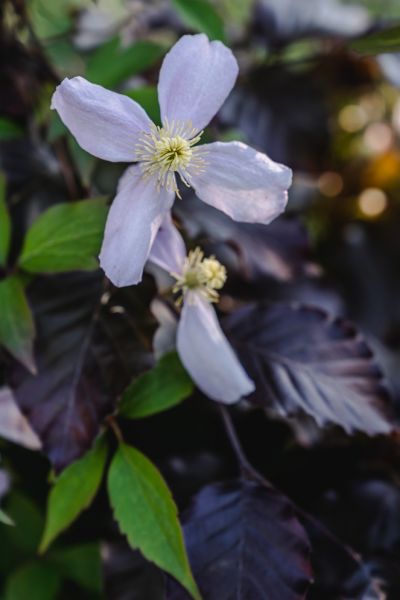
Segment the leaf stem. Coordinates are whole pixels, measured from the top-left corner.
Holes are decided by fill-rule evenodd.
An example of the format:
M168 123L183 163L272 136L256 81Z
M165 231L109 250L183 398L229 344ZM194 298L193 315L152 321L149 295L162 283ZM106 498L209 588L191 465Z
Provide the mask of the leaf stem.
M235 455L239 464L241 475L249 479L254 480L263 485L268 485L264 478L250 463L244 451L239 439L230 414L227 408L223 405L219 405L220 412L227 436L230 442Z
M107 422L111 430L112 430L120 444L123 444L124 442L123 436L120 428L114 416L113 415L109 415L106 419Z

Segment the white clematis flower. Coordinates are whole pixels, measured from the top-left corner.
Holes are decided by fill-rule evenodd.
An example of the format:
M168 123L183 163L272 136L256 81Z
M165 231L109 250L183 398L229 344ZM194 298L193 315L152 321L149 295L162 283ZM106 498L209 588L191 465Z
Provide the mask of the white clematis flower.
M162 121L162 127L155 126L140 105L127 97L107 90L80 77L64 80L57 88L53 96L52 105L78 142L89 153L108 161L138 163L128 169L121 179L116 196L109 213L100 258L101 265L110 280L118 287L137 283L141 280L144 266L163 217L170 209L178 192L177 177L195 190L199 198L229 215L234 220L267 224L283 211L287 202L287 190L291 183L291 171L287 167L277 164L264 155L239 142L205 144L197 147L204 128L214 116L232 89L238 73L238 65L231 51L219 41L210 42L204 34L183 36L166 55L161 68L158 89Z
M180 318L177 326L176 343L177 350L184 366L198 387L211 399L229 404L239 401L241 397L248 395L255 389L254 383L247 375L222 331L211 303L218 301L218 292L224 285L226 278L226 269L214 257L204 258L203 252L198 248L186 255L186 249L182 238L173 224L169 213L166 213L148 259L170 273L176 281L173 291L181 294L180 301L182 305Z

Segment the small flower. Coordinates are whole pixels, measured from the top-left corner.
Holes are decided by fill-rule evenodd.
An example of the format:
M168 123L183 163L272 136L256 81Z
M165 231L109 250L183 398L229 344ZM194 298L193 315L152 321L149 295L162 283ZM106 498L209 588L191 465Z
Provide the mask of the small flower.
M95 156L108 161L134 163L121 178L115 199L110 209L100 256L100 263L110 280L119 287L140 282L153 242L164 216L171 208L178 191L177 179L193 188L200 199L239 221L269 223L283 211L287 202L287 190L291 182L291 170L276 163L266 156L239 142L224 143L218 142L198 146L204 128L216 113L232 89L238 73L237 63L231 51L219 41L210 42L204 34L183 36L166 55L161 68L158 86L162 123L161 127L154 125L140 105L126 96L109 91L80 77L65 80L57 87L52 100L52 106L83 148Z
M211 399L226 403L233 403L254 391L254 384L246 373L222 331L211 303L218 301L218 292L223 286L226 280L226 268L213 257L205 258L200 248L196 248L186 256L186 249L182 238L173 224L169 213L167 213L160 228L150 253L149 260L170 273L176 281L173 291L180 294L178 301L182 306L176 334L176 347L183 364L198 387ZM168 330L171 331L170 317L168 319Z

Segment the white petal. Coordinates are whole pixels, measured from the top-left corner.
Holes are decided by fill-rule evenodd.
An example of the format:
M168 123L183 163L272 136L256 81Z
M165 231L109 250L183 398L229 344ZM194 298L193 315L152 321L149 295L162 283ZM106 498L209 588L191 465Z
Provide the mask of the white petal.
M175 350L176 346L176 338L178 321L176 315L168 305L158 299L152 301L150 307L151 311L159 323L159 326L156 331L153 338L153 348L156 361L168 352Z
M290 169L269 159L265 154L259 152L240 142L233 142L227 143L218 142L201 146L206 164L204 171L191 173L190 181L200 199L225 213L233 219L237 221L268 224L284 211L287 203L287 191L291 184L292 174Z
M170 273L181 273L186 254L186 249L185 244L181 235L175 226L172 221L171 215L168 211L165 215L151 249L149 260L163 269Z
M64 79L53 94L51 108L57 110L61 119L69 129L83 149L97 157L112 162L133 162L135 158L135 144L143 131L148 131L151 126L151 121L141 106L126 96L107 90L99 85L93 84L81 77L75 77L71 79Z
M233 403L255 390L254 384L247 375L222 331L213 308L205 298L198 293L192 292L186 295L178 327L177 340L177 349L183 364L198 387L210 398L225 403Z
M31 427L26 418L21 412L15 400L11 389L3 386L0 390L0 437L4 438L27 448L34 450L40 449L42 446L41 441Z
M164 59L160 72L158 90L162 121L166 122L179 121L191 122L196 131L202 130L217 112L232 89L238 74L238 67L237 62L231 51L222 43L218 41L209 42L207 36L203 34L196 35L185 35L173 46Z
M174 193L165 189L157 190L157 180L150 178L144 179L139 166L131 166L124 174L120 181L117 195L113 202L108 215L100 257L100 263L107 276L115 285L120 287L135 284L141 281L144 266L150 252L153 242L166 212L171 208L174 198Z

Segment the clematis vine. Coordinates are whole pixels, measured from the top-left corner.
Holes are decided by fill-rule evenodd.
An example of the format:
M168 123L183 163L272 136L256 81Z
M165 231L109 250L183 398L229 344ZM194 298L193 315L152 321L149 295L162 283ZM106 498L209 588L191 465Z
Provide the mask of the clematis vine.
M212 304L219 300L219 291L226 281L226 268L212 256L205 258L200 248L190 251L187 257L184 241L173 224L169 213L167 213L156 237L149 257L150 261L168 272L176 280L172 291L178 294L177 304L182 306L176 334L176 347L183 364L197 386L211 399L229 404L236 402L253 391L256 387L243 368L222 331Z
M265 155L239 142L199 144L204 127L209 123L231 91L238 74L238 64L231 51L219 41L210 42L204 34L183 36L165 56L159 76L158 92L162 123L161 127L154 125L141 106L126 96L107 90L80 77L65 79L57 88L52 99L52 108L56 110L82 148L99 158L114 162L136 163L128 168L120 180L116 197L109 212L100 257L100 264L111 281L118 286L134 284L141 280L144 266L165 214L171 209L175 198L179 193L178 180L193 188L200 199L229 215L233 220L268 224L283 211L287 202L287 190L291 183L291 169L274 162Z

